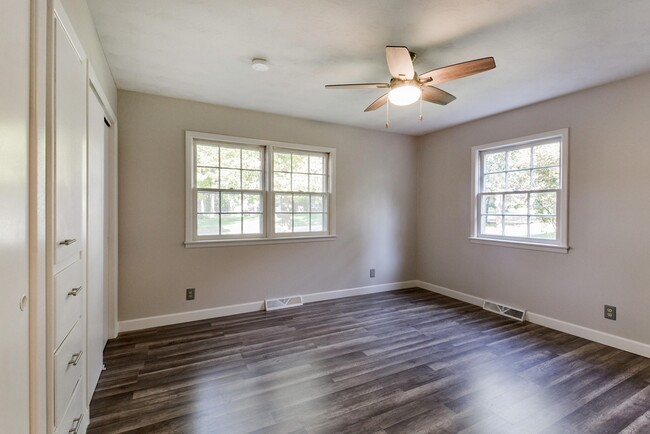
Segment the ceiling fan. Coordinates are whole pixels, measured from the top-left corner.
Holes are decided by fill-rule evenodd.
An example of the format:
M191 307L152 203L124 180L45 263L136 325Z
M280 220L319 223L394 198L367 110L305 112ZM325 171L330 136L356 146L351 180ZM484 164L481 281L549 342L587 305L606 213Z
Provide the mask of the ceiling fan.
M326 85L326 89L363 89L376 88L389 89L388 93L384 94L373 102L366 108L365 112L373 111L389 102L395 105L402 106L408 105L420 100L442 105L446 105L456 99L456 97L432 85L465 77L486 71L497 67L493 57L487 57L447 66L429 71L420 75L415 72L413 65L416 55L404 46L386 46L386 57L389 70L392 77L389 83L367 83Z

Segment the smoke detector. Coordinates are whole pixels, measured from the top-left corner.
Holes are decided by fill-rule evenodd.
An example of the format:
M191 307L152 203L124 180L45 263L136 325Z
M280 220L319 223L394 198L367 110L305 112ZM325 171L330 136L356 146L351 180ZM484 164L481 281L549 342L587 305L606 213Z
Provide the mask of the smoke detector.
M269 70L269 66L266 60L267 59L259 58L255 58L251 60L253 61L252 62L251 66L253 70L261 72L264 72Z

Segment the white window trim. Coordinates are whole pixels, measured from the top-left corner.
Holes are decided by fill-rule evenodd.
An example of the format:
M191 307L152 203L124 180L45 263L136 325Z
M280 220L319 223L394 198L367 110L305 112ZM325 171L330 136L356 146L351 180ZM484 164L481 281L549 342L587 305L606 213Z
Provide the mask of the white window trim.
M301 242L328 241L336 239L336 149L334 148L246 138L208 133L186 130L185 135L186 154L185 159L186 181L185 195L186 197L185 240L184 244L186 248L215 247L245 245L274 244ZM193 147L196 139L202 140L245 145L259 146L264 148L264 165L263 169L264 183L263 196L264 212L264 228L262 236L236 236L236 238L202 239L195 238L195 207L193 189L195 173L193 169L195 165ZM270 159L274 149L281 150L291 150L329 154L328 163L328 179L329 193L327 217L328 233L274 234L273 228L274 220L273 204L269 201L273 198L272 183L272 163Z
M486 144L472 147L471 156L472 177L471 182L471 222L469 239L472 243L537 250L550 252L567 253L569 249L568 242L568 207L569 187L568 178L569 174L568 169L569 129L566 128L519 138ZM481 172L480 155L482 151L528 144L533 142L560 137L561 142L560 149L560 166L561 176L560 195L557 214L558 239L549 241L541 240L518 239L514 238L508 239L479 235L479 208L477 202L477 197L480 191L480 180Z

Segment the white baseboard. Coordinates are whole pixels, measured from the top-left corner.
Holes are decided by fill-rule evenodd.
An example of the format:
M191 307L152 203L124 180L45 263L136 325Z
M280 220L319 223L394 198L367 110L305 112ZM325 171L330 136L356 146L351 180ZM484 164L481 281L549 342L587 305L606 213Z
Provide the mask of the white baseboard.
M303 299L305 303L334 299L376 293L384 292L403 289L417 287L417 281L402 281L404 282L399 282L346 289L327 291L303 295Z
M125 332L200 320L258 311L263 310L264 306L264 301L253 302L177 313L127 320L119 322L119 332ZM306 303L383 292L404 289L418 286L418 281L405 281L400 282L321 292L303 295L303 301Z
M526 311L526 320L532 323L573 335L629 352L650 358L650 345L643 343L571 323L532 312ZM422 281L415 281L416 286L437 293L444 295L479 306L483 306L483 299L472 295Z
M122 332L138 330L162 326L182 323L244 313L259 311L263 309L264 305L264 301L255 302L224 306L212 308L148 317L122 321L119 322L119 331Z
M553 318L531 312L526 312L527 320L533 323L587 339L606 345L636 354L650 358L650 345L618 336L585 327Z
M453 298L459 300L475 305L482 307L484 300L478 297L471 295L458 291L450 289L437 285L421 281L416 281L416 286L423 289Z

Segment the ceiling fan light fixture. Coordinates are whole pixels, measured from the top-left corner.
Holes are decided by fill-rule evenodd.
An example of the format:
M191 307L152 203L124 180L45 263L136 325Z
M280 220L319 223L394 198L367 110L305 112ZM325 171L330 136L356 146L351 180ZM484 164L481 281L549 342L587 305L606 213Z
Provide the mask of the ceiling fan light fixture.
M393 105L402 106L410 105L420 99L421 93L421 89L414 85L405 85L394 88L388 92L388 99Z

